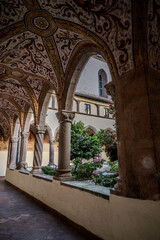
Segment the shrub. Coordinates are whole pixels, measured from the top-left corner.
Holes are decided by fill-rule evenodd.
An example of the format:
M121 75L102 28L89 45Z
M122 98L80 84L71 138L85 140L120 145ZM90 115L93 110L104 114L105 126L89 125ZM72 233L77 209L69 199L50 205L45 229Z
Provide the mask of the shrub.
M103 175L101 174L103 173L98 173L94 172L94 174L92 178L92 179L96 184L107 187L111 188L115 187L114 186L117 182L116 177L110 177Z
M77 159L76 160L80 161L80 159L86 159L88 160L92 158L98 157L101 151L100 143L98 138L97 135L89 136L87 132L88 130L85 129L84 125L81 121L76 123L77 122L72 123L71 128L71 160Z
M118 160L113 162L108 162L108 163L111 167L110 173L111 172L117 172L118 174Z
M93 161L85 163L79 162L78 166L77 164L77 160L73 161L72 174L76 180L81 180L88 179L86 180L92 179L93 173L97 168L101 168L102 167L105 160L98 158L94 159L93 160Z
M112 161L117 160L118 156L117 155L117 146L116 131L114 130L107 129L109 130L100 129L97 134L96 134L100 142L102 148L103 146L104 148L104 149L106 153L106 154L109 158Z
M52 168L48 166L43 166L45 167L42 167L43 172L48 175L55 176L56 172L56 169Z

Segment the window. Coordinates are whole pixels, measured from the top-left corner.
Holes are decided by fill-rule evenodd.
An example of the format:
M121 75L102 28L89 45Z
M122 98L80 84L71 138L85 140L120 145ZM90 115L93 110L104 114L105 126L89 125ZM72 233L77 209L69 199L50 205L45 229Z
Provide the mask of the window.
M104 108L104 117L109 118L109 109L108 108Z
M103 86L102 81L102 76L103 75L99 74L99 95L102 96L103 96L103 93L102 84Z
M91 114L91 105L89 104L85 104L85 113L87 114Z
M103 97L107 97L106 90L104 86L107 84L107 77L106 72L102 69L100 69L98 73L99 88L99 96Z

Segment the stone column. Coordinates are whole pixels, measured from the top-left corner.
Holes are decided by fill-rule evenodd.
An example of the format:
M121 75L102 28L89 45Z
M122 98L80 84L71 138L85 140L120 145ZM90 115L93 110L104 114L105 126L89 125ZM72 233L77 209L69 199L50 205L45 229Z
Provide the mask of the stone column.
M71 134L71 123L75 115L73 112L67 112L69 111L61 110L63 111L59 112L56 114L60 124L59 131L59 152L58 165L58 169L55 179L62 180L71 180L73 179L71 174L70 163L70 152L71 146L70 148Z
M41 168L42 161L43 145L44 135L46 130L46 126L44 126L36 125L36 133L35 140L34 151L33 168L31 172L32 173L43 173L42 169Z
M49 158L49 162L48 166L52 167L53 168L57 168L55 164L54 163L54 148L55 140L51 139L52 140L49 140L50 147Z
M97 116L100 116L100 105L99 104L95 104L97 108Z
M118 121L117 125L118 139L118 153L120 168L120 178L117 185L112 192L113 193L128 197L143 199L160 199L160 163L159 159L160 153L160 146L159 142L160 136L160 126L159 122L160 116L159 112L160 100L158 92L160 89L160 82L159 84L160 75L158 72L142 64L120 77L116 82L116 90L115 94L116 106L118 110Z
M22 132L21 135L21 144L20 153L20 157L19 162L17 168L22 170L26 169L26 162L27 148L28 140L29 132Z
M77 104L77 112L80 112L80 100L76 100Z
M11 140L10 138L8 145L8 150L7 163L7 167L11 166L10 165L11 159Z
M20 156L21 142L21 135L20 137L18 133L18 137L17 150L16 163L17 167L20 160Z
M122 191L122 180L121 163L120 146L119 128L119 126L118 113L116 99L116 94L115 85L111 82L106 85L105 86L107 94L111 96L112 98L113 103L114 101L115 111L115 121L117 137L117 148L118 162L119 172L119 176L117 178L117 183L114 187L114 188L113 192L112 190L110 191L119 195ZM125 184L123 178L123 185Z
M10 159L10 163L9 168L14 169L16 168L16 163L17 149L18 137L11 137L11 150Z

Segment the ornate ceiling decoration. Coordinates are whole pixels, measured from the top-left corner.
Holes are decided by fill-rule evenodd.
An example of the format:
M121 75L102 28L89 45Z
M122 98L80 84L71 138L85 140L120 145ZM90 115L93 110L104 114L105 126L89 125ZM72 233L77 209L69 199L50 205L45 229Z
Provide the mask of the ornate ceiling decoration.
M148 6L148 29L148 53L149 65L153 68L158 71L160 71L160 1L152 0L150 0Z
M50 12L53 18L60 19L71 22L83 27L87 30L92 32L106 43L113 55L116 61L119 74L120 75L134 68L133 58L132 39L132 22L131 1L126 0L120 1L119 0L95 1L94 2L90 0L89 1L71 0L66 1L64 0L61 1L39 0L40 5L49 12Z
M15 0L8 1L0 0L0 29L2 29L22 20L24 15L27 10L27 9L24 4L22 0L18 0L14 1Z
M3 128L4 137L7 138L10 134L10 124L2 112L0 112L0 126L2 130Z
M0 0L0 94L5 97L1 103L3 108L5 105L5 99L13 103L22 114L31 106L37 120L39 105L46 94L47 89L54 89L59 99L62 97L65 86L66 77L74 60L76 51L85 43L89 44L93 43L98 48L100 46L103 51L108 54L110 63L115 76L122 75L134 68L133 44L132 31L132 5L131 1L125 0L90 0L86 1L80 0L31 0ZM157 31L158 14L155 10L154 15L151 14L153 5L149 5L149 10L150 14L148 20L149 31L148 32L148 40L150 45L149 54L155 56L150 64L157 69L159 64L156 59L157 50L159 45L159 35L156 35L156 39L153 38L153 32ZM13 115L10 110L7 116L10 123L14 119ZM158 1L153 0L151 2L159 7Z

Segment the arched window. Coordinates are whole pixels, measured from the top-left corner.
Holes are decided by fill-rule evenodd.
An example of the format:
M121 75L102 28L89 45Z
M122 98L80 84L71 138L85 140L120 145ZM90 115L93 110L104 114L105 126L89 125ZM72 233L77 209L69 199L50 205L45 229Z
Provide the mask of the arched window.
M100 69L98 73L99 88L99 96L103 97L107 97L106 90L104 87L107 83L107 77L106 72L102 69Z

